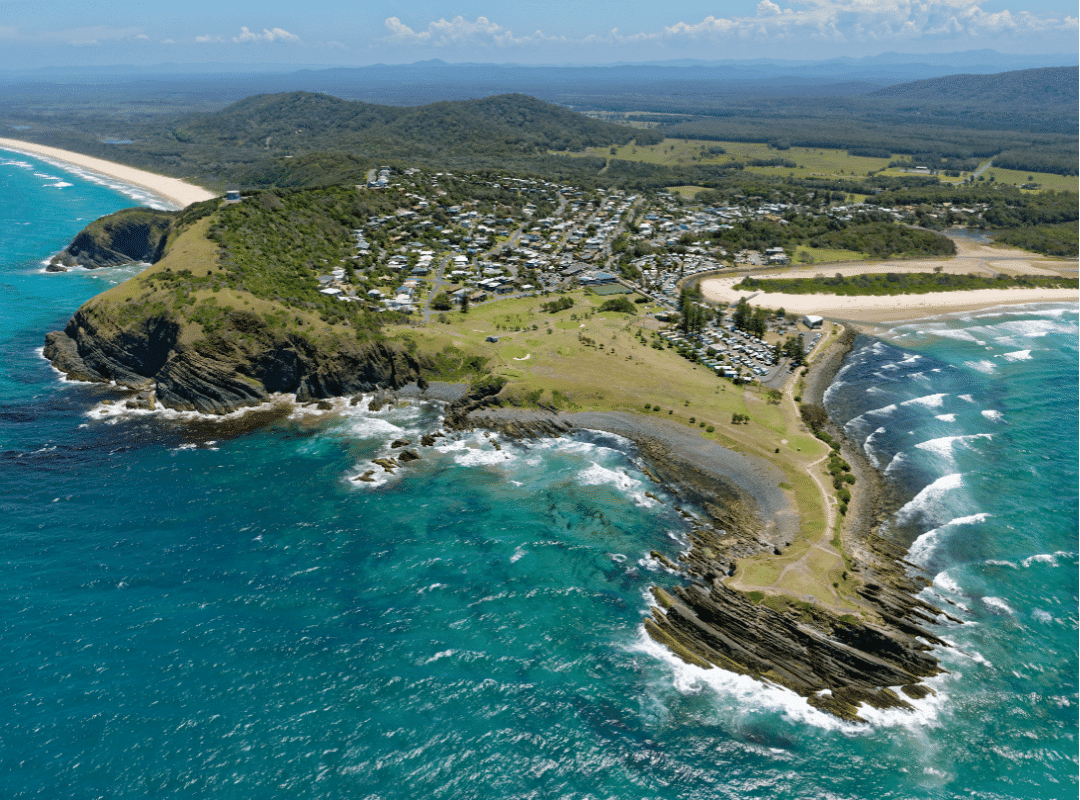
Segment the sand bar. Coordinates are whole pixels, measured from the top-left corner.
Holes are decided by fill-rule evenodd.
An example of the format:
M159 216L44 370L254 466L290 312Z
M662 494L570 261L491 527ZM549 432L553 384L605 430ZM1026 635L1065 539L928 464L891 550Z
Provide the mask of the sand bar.
M744 274L704 278L700 285L705 298L713 302L736 303L740 297L747 297L751 305L784 310L795 314L813 314L832 319L871 323L915 319L949 313L977 310L1000 306L1052 302L1080 302L1080 291L1073 289L987 289L886 296L843 296L827 294L793 294L739 290L733 288L744 278ZM955 238L957 256L916 259L889 259L881 261L823 264L750 273L760 278L808 278L840 274L846 277L862 273L907 272L930 272L937 269L950 273L986 275L1017 274L1067 277L1076 275L1077 259L1053 259L1014 248L993 246Z
M79 168L92 171L147 190L164 198L174 205L181 208L196 202L212 199L218 195L201 187L176 179L74 152L13 139L0 138L0 148L69 164Z

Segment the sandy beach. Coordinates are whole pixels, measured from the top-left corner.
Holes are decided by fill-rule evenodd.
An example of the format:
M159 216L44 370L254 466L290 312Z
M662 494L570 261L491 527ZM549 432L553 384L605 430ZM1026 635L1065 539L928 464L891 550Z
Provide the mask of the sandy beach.
M1000 306L1048 302L1080 302L1080 291L1068 289L990 289L889 296L842 296L823 294L791 294L738 291L733 288L745 275L704 278L700 285L707 300L734 304L741 297L747 297L752 305L784 309L795 314L813 314L836 320L874 323L922 318L947 313L977 310ZM937 268L949 273L987 275L1018 274L1073 277L1077 276L1077 259L1053 259L1013 248L991 246L957 238L957 256L909 260L893 259L881 261L809 265L780 270L769 270L751 274L765 278L790 278L889 272L930 272Z
M56 161L101 174L132 185L140 187L160 196L176 207L183 208L193 203L214 198L216 194L200 187L180 180L69 151L14 139L0 138L0 148Z

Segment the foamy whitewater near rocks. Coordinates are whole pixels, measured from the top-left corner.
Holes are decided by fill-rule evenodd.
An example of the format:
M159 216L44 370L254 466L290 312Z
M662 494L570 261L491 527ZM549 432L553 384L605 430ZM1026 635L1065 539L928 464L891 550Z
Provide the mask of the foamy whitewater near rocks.
M0 308L0 442L2 525L7 567L0 578L4 648L0 653L0 797L231 798L458 797L853 798L1056 798L1076 795L1077 453L1077 307L1057 306L920 322L859 343L826 400L830 409L897 482L887 534L912 546L909 560L925 570L927 598L964 622L932 626L954 645L937 653L947 668L911 713L862 711L870 724L853 726L813 709L795 694L728 673L689 668L643 634L652 586L676 583L651 551L673 559L686 544L686 523L642 470L631 445L607 434L516 441L496 433L445 431L441 403L291 405L220 419L180 418L102 405L118 396L116 387L62 382L39 354L43 336L119 275L110 270L44 275L39 266L90 219L128 204L130 199L76 179L60 189L32 173L56 171L0 166L7 206L0 224L5 302ZM420 456L388 473L373 464L407 450ZM372 468L377 482L353 481Z

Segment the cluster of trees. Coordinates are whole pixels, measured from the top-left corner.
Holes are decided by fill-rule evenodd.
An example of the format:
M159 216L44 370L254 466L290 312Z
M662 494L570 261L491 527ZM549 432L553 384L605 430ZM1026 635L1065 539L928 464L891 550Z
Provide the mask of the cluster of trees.
M732 312L732 321L736 328L759 338L763 337L766 330L767 312L761 307L751 308L745 297L741 297Z
M558 299L547 302L541 304L540 308L542 312L554 314L573 307L574 302L573 297L565 296Z
M703 330L712 315L712 311L702 304L702 296L700 290L696 286L691 289L685 289L680 293L680 305L679 326L684 333L695 333Z
M634 303L624 296L620 296L606 301L597 309L602 312L612 311L617 313L636 314L637 310Z
M883 258L894 255L950 255L955 253L955 245L949 238L933 232L897 225L889 215L879 212L855 214L850 220L842 220L835 217L790 213L785 215L785 224L763 219L743 219L727 228L708 233L705 240L733 252L745 249L762 250L777 246L793 249L800 245L809 245L816 248L852 250ZM690 244L699 240L694 235L683 236L683 244Z
M1053 256L1076 257L1080 252L1080 244L1077 225L1073 222L1053 225L1041 225L1033 227L1020 227L1002 232L995 236L996 240L1010 245Z

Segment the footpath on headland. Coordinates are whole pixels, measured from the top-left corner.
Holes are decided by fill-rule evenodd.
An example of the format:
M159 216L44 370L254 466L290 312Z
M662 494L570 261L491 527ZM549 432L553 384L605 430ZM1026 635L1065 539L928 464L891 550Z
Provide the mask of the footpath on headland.
M125 183L140 187L160 196L180 209L197 202L213 199L217 194L187 182L105 160L66 150L8 138L0 138L0 149L38 157L98 173Z

